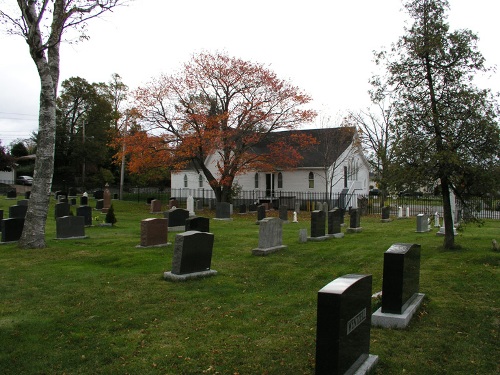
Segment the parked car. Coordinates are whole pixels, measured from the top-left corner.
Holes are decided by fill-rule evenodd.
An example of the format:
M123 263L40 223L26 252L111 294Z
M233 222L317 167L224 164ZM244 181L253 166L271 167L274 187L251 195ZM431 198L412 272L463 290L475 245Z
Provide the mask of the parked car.
M31 186L33 182L33 178L30 176L18 176L17 180L16 178L16 183L22 185L26 185Z
M369 190L369 195L372 196L376 196L380 195L380 193L379 189L375 188L373 188Z

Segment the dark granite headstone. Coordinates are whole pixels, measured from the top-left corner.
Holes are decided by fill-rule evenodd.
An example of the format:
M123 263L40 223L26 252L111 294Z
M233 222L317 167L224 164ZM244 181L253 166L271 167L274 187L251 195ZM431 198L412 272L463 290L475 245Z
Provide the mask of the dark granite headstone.
M280 205L278 211L279 209L279 218L284 221L288 221L288 207L285 205Z
M254 202L253 204L250 204L249 207L249 212L256 212L257 210L257 206Z
M382 220L389 220L390 218L391 207L389 206L384 206L382 209Z
M7 242L18 241L20 238L23 230L25 218L9 218L1 220L1 231L2 233L1 238L1 242Z
M155 246L167 244L168 232L168 219L162 218L149 218L141 221L141 241L140 245L145 247L150 246Z
M61 217L56 217L56 235L57 239L74 238L80 238L85 237L85 228L84 217L80 216L65 216Z
M68 196L73 197L75 197L77 194L76 188L72 187L71 186L68 190Z
M185 231L192 231L209 232L209 218L203 217L189 217L185 222Z
M212 233L208 233L195 231L188 231L176 235L174 251L172 262L172 274L180 275L185 274L206 271L210 269L214 239L214 235Z
M401 314L419 291L420 263L420 252L421 246L417 244L410 244L398 243L391 246L384 254L383 280L382 293L382 312L386 313Z
M328 234L332 235L335 234L341 233L341 210L336 208L334 209L329 211L328 214Z
M97 200L96 201L96 210L102 210L104 207L104 201L103 199L99 199Z
M70 204L65 202L60 202L62 203L56 203L55 206L55 217L56 219L60 217L69 216L71 207Z
M103 199L104 195L104 190L100 189L102 190L98 190L94 191L93 195L96 200L98 200Z
M369 357L371 313L372 275L361 275L349 274L338 278L329 283L318 292L317 311L316 369L316 375L353 374Z
M259 205L257 208L257 221L259 221L263 220L266 216L266 207L263 205Z
M80 216L84 218L84 225L87 226L91 226L92 224L92 208L89 206L81 206L76 209L76 216Z
M29 200L25 199L21 200L19 200L17 201L17 205L19 205L28 206Z
M87 206L88 204L88 197L86 196L81 196L80 199L80 205L83 206Z
M216 205L216 215L215 217L219 219L229 219L231 218L230 211L231 213L231 208L230 203L226 202L217 202Z
M361 227L360 226L360 210L358 209L351 209L350 212L350 228L354 228L353 229Z
M10 189L12 190L8 190L6 194L6 198L10 199L14 199L17 198L17 193L15 189Z
M179 208L174 208L164 212L164 217L168 219L168 227L180 227L180 226L184 227L186 219L189 218L189 211L185 209Z
M14 205L9 207L9 218L25 218L27 213L28 207L27 205Z
M311 212L311 237L321 237L325 236L325 212L322 210L316 210Z
M239 213L241 214L245 214L247 211L247 206L245 204L241 204L239 207Z
M75 197L73 197L69 199L69 202L71 206L76 206L77 200Z
M31 191L26 191L25 194L25 199L30 199L31 193Z
M4 210L0 210L0 221L4 219L4 216L3 218L4 214Z

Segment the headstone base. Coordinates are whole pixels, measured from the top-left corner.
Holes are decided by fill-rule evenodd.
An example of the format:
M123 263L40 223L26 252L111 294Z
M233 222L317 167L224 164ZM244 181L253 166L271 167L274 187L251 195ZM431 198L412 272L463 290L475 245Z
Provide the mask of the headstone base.
M252 255L260 256L264 256L278 251L284 249L288 248L287 247L286 245L279 245L281 246L277 246L268 248L258 248L252 249Z
M415 312L417 311L421 304L425 295L421 293L416 293L413 300L402 314L382 313L382 308L380 308L374 313L372 315L371 321L373 326L376 326L386 328L406 328Z
M53 238L56 240L64 240L81 239L85 239L90 237L86 236L75 236L73 237L67 237Z
M135 248L146 248L163 247L170 246L171 244L171 242L167 242L167 243L153 245L145 246L140 245L136 245Z
M344 237L344 233L336 233L334 234L328 234L327 237L332 238L342 238Z
M186 280L202 278L213 276L217 274L217 270L208 270L206 271L196 272L192 273L177 275L179 274L173 274L172 272L168 271L169 272L164 272L164 278L165 280L174 281L186 281Z
M234 219L232 218L213 218L213 220L224 221L231 221Z
M185 225L182 226L168 227L168 232L184 232L185 230Z
M331 237L324 235L326 236L311 237L307 237L307 240L313 242L317 242L324 241L330 238Z
M379 358L377 355L375 355L369 354L368 357L361 365L353 374L354 375L364 375L373 373L374 369L378 362ZM349 370L345 373L350 373Z
M428 229L421 231L416 230L418 231L415 231L415 233L426 233L430 232L430 231L429 227Z
M348 228L346 229L346 233L358 233L362 232L363 228L362 227L359 227L355 228Z

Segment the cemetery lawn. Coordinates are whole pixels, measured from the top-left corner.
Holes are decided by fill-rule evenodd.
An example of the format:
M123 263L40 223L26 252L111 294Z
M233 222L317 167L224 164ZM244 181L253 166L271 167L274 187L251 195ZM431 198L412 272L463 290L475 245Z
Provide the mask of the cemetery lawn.
M14 244L0 244L0 373L5 374L314 374L317 291L335 278L350 273L373 274L373 294L381 290L384 252L395 242L421 244L420 292L426 295L422 306L407 328L402 330L372 328L370 353L380 357L375 374L499 374L500 253L492 251L491 239L500 240L500 221L487 220L481 228L470 224L457 238L458 250L444 251L434 228L430 233L415 233L416 222L414 218L381 223L379 217L361 217L362 232L323 242L298 243L299 228L307 228L310 232L309 213L300 213L298 223L286 223L283 227L283 244L289 246L286 250L263 257L253 256L250 251L258 245L258 227L255 214L233 215L233 221L210 220L210 230L216 235L211 268L219 273L209 278L178 283L163 281L163 272L171 270L173 247L136 248L140 241L140 220L163 215L149 213L149 206L144 203L113 201L117 223L111 227L86 227L86 239L55 240L55 223L52 206L47 223L47 248L43 250L21 250ZM5 213L14 202L0 196L0 207ZM214 217L214 212L203 211L200 216ZM104 221L104 215L95 212L94 216ZM379 301L373 300L373 310L379 307ZM169 232L169 241L174 242L174 234ZM88 202L95 208L95 200Z

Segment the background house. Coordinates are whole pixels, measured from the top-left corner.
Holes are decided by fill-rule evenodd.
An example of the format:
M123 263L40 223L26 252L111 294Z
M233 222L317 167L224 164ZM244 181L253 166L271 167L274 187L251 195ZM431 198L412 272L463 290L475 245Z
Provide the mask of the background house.
M246 171L236 176L234 184L238 191L240 197L247 197L253 200L267 200L284 196L297 196L303 194L307 194L315 200L322 201L329 201L337 199L343 194L344 199L350 195L368 194L369 186L369 165L362 152L355 128L348 127L329 128L289 131L273 133L252 150L257 153L266 153L270 144L281 137L289 137L293 134L304 134L312 136L317 140L317 144L300 149L301 158L295 168L256 170ZM171 182L172 196L180 198L190 195L196 198L212 198L211 189L203 174L191 165L183 170L173 171L171 175ZM216 164L218 155L214 154L207 159L207 167L217 176ZM356 207L356 202L350 202L349 206Z

